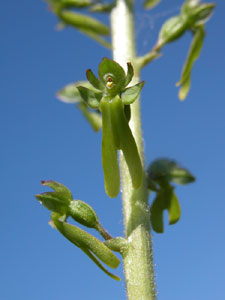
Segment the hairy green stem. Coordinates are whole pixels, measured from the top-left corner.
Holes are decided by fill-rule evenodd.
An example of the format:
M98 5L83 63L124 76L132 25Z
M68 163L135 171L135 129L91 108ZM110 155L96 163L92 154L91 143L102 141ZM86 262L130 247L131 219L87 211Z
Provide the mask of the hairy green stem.
M121 152L120 160L122 183L123 210L124 214L125 235L128 240L128 248L123 255L125 278L126 278L127 296L129 300L156 300L153 262L152 251L152 246L150 232L150 223L148 199L149 195L146 183L146 174L143 174L143 182L140 188L135 190L132 186L130 175L123 155ZM112 40L113 52L113 58L126 70L126 63L131 61L135 70L135 74L132 85L140 81L138 66L135 65L136 56L133 14L133 0L117 0L116 7L112 10L111 15ZM129 124L136 141L140 157L145 171L144 162L143 143L140 114L140 103L138 99L131 107L131 119Z

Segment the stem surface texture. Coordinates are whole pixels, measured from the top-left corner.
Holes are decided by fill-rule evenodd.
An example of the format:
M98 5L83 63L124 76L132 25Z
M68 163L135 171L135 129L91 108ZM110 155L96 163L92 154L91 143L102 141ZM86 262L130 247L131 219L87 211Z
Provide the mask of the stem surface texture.
M149 196L149 192L147 188L145 171L143 175L143 183L139 189L133 189L130 175L122 152L120 155L120 161L122 184L123 209L124 217L125 235L128 240L128 248L123 255L125 278L126 278L127 298L130 300L155 300L156 298L151 237L150 234L150 221L148 200ZM133 14L133 0L117 0L116 7L112 10L111 15L112 42L113 50L113 57L126 71L126 67L127 62L131 62L134 68L135 75L130 85L135 84L140 81L139 72L135 65L136 53ZM135 139L143 166L143 171L145 169L144 162L143 143L140 114L140 103L137 99L131 106L131 119L129 124Z

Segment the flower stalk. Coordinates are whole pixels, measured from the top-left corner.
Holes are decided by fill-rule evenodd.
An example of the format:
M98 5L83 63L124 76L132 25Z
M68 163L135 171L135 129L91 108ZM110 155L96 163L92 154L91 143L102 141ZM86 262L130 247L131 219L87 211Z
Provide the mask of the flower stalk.
M147 300L156 300L153 262L152 249L152 245L150 233L150 228L149 207L148 202L149 192L147 188L145 171L143 171L143 178L142 185L137 190L133 186L129 175L129 171L123 153L120 153L120 160L122 183L123 210L124 216L125 236L128 240L128 247L123 256L124 268L127 292L127 296L129 300L134 300L138 299ZM135 84L140 81L138 68L135 64L136 58L136 52L134 30L133 1L117 0L117 4L111 13L111 19L112 39L113 57L124 69L128 61L134 66L134 76L131 83ZM131 106L131 118L129 124L136 142L138 150L143 166L143 170L145 170L144 163L143 142L140 113L140 103L137 99Z

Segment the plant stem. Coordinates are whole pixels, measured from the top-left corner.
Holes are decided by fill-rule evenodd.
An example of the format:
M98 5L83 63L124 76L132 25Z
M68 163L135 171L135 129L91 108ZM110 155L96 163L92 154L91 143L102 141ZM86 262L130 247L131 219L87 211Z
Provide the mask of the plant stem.
M145 171L144 173L142 186L136 190L132 187L130 176L123 154L121 152L120 160L122 183L123 210L124 216L125 234L128 241L128 249L123 255L127 292L127 296L129 300L156 300L153 262L152 251L152 246L150 232L150 223L148 199L149 195L146 183ZM131 62L134 67L135 75L132 82L134 84L140 81L138 68L135 65L136 54L133 18L133 0L117 0L116 7L112 10L111 15L112 40L113 52L113 58L126 70L126 62ZM141 157L144 171L145 169L144 164L143 141L141 126L140 111L140 103L137 99L131 106L131 119L129 124L136 141L140 157Z

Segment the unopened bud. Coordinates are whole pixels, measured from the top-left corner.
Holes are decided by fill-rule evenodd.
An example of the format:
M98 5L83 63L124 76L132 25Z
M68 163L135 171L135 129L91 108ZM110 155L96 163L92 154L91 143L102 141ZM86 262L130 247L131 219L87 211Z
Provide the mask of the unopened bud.
M167 43L173 42L173 41L177 39L184 34L184 33L188 28L188 22L187 18L182 15L180 15L171 18L164 23L161 29L159 34L159 38L157 44L155 48L158 50L159 49Z
M93 228L97 228L98 224L99 224L97 215L96 214L92 207L86 203L80 200L72 200L69 206L69 214L74 220L83 225L87 227Z

